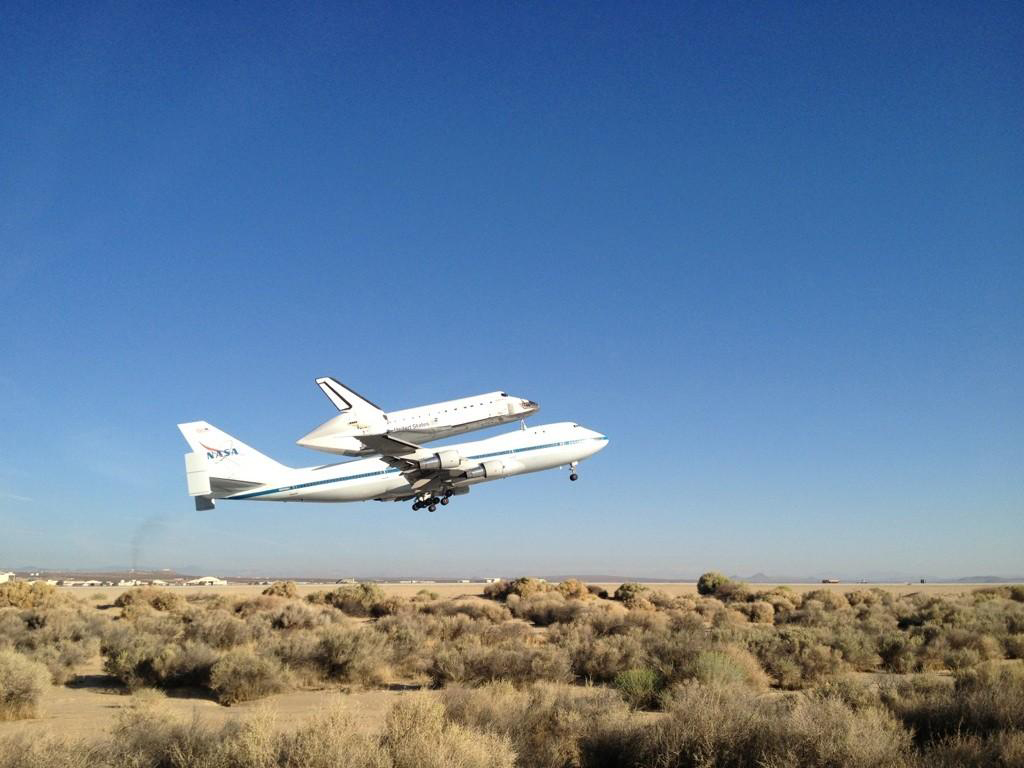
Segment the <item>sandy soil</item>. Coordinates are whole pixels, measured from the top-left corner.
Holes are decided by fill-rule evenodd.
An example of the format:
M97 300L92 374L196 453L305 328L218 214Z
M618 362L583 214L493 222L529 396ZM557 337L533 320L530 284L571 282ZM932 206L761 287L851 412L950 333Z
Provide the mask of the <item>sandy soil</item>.
M395 686L394 689L346 692L337 688L286 692L227 708L206 697L174 692L158 704L169 716L188 720L197 714L205 724L216 727L230 720L251 716L256 710L265 709L273 713L275 725L282 730L295 730L317 711L338 706L351 713L359 726L369 732L380 729L387 712L399 697L420 693L411 687ZM38 718L0 723L0 739L18 734L39 735L58 735L72 739L99 739L108 734L116 722L119 711L132 705L132 698L115 681L102 673L102 660L98 657L82 667L76 680L70 686L51 686L44 694ZM434 691L424 691L424 695L435 695Z
M188 719L197 714L212 727L231 719L245 717L262 707L273 712L276 724L283 729L293 729L318 710L338 705L351 712L359 724L369 730L377 730L381 725L385 714L399 697L414 694L414 686L395 684L391 689L350 692L336 688L294 691L231 707L222 706L202 695L174 692L161 704L170 715ZM98 657L78 670L78 676L70 686L53 686L45 692L38 718L13 722L0 722L0 738L15 734L60 735L72 738L100 738L111 730L119 710L131 705L132 699L114 681L103 673L102 660ZM865 585L852 583L826 584L788 584L794 591L803 592L822 588L841 592L859 588L878 587L896 593L956 594L969 591L982 585L948 584L905 584ZM438 584L419 583L415 584L381 584L384 592L408 598L424 588L444 598L480 598L485 583ZM178 587L172 589L183 594L218 593L236 597L259 594L265 587L260 585L230 585L225 587ZM63 588L70 594L99 606L109 605L125 588ZM696 594L694 583L653 583L645 586L675 595ZM303 584L298 587L300 594L332 588L335 584ZM612 593L618 583L601 585ZM752 588L765 589L772 585L757 584Z
M853 582L845 582L837 584L805 583L784 585L799 593L820 589L842 592L858 589L879 588L898 594L922 593L929 594L951 594L964 593L986 585L957 583L951 584L932 583L886 584L861 584ZM464 583L425 583L412 584L406 583L379 583L383 590L390 595L410 597L422 590L436 593L442 598L472 597L481 595L486 584L482 582ZM173 591L188 595L195 594L216 593L237 597L259 594L266 587L262 585L230 585L213 587L167 587ZM118 587L98 588L84 587L68 587L59 589L97 604L112 602L128 588ZM668 583L644 583L648 588L660 590L673 595L697 595L696 584L691 582L683 583L672 582ZM299 584L297 588L300 595L334 588L339 585L333 583ZM775 584L750 584L751 589L759 590L770 589ZM599 584L611 593L620 585L616 582Z

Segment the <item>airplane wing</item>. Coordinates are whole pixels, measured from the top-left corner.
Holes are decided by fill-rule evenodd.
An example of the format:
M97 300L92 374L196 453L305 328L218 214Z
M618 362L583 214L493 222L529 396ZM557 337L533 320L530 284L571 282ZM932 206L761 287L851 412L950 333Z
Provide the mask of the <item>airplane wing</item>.
M372 450L379 453L382 460L402 473L408 480L413 490L417 493L432 490L451 489L453 480L465 477L466 471L462 465L449 468L434 467L426 468L422 465L434 455L415 457L411 456L423 449L419 446L387 435L368 435L357 437L361 442Z

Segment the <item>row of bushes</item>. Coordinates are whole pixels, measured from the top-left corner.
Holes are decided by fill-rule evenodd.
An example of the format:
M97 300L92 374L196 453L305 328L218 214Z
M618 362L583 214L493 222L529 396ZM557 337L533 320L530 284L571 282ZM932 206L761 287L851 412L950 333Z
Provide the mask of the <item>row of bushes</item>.
M656 719L636 715L608 688L539 683L520 687L498 682L477 688L452 687L438 694L415 694L398 700L379 733L365 733L341 710L317 714L295 732L280 732L266 711L215 730L194 719L188 722L173 721L150 695L125 711L108 739L88 745L54 739L11 738L0 742L0 768L151 766L189 765L193 768L316 768L334 766L353 768L513 768L592 768L789 766L871 768L923 768L927 766L1015 766L1024 758L1024 731L1019 717L1020 679L983 680L965 675L954 685L928 692L891 690L883 695L855 683L804 693L762 695L744 687L683 684L665 692L665 714ZM1013 690L994 698L974 697L972 685L1010 684ZM938 722L936 713L941 713L941 726L927 731L915 730L915 723ZM958 702L958 693L966 693L970 703Z
M106 671L129 687L192 687L206 690L225 704L250 699L296 685L332 683L377 686L389 678L441 687L455 684L480 685L497 680L601 683L616 686L634 708L663 707L665 692L686 681L739 684L757 692L771 686L801 690L849 671L966 670L986 661L1018 656L1023 606L1013 588L986 589L958 597L894 596L875 589L845 593L818 590L801 597L782 587L728 603L713 597L670 597L638 585L623 584L609 600L575 579L556 585L530 578L490 585L491 600L437 600L427 592L411 600L387 597L377 584L352 584L299 599L294 584L280 582L255 598L235 599L215 594L189 595L145 587L125 592L116 600L122 616L114 621L39 584L3 592L10 607L0 609L0 644L47 665L53 682L64 682L80 662L102 649ZM758 621L755 614L762 603L773 613L773 621ZM713 589L720 593L732 582L714 580Z

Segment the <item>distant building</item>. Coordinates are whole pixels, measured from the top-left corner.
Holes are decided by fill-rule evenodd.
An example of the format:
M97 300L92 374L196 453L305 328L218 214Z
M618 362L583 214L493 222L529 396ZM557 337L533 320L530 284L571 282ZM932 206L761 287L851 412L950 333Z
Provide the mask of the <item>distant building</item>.
M499 577L489 577L484 579L485 583L496 583L501 581L502 579Z
M15 576L15 572L0 572L0 583L6 583L14 580Z
M150 585L155 586L168 586L168 582L158 579L154 579L150 581Z
M135 579L122 579L118 582L117 586L122 587L132 587L143 586L145 582Z
M188 585L193 586L223 586L227 585L227 581L218 577L208 576L204 576L184 582Z
M841 580L837 579L832 579L826 578L821 580L821 583L826 584L839 584Z

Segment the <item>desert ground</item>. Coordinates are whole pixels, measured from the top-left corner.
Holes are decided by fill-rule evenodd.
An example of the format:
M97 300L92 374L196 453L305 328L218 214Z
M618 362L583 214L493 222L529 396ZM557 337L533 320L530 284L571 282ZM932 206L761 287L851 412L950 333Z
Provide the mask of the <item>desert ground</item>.
M760 583L752 585L756 589L768 591L781 586L800 594L823 589L831 592L842 593L861 588L875 588L898 595L922 594L931 595L952 595L964 593L976 588L997 585L982 583L870 583L848 582L833 583L799 582L775 583ZM443 599L457 599L483 596L487 584L483 582L456 583L448 582L420 581L416 582L376 582L386 595L409 599L424 589L436 593ZM260 594L266 587L259 584L230 584L225 586L175 586L166 588L186 594L199 593L214 593L232 597L247 597ZM130 587L57 587L60 591L97 603L112 602ZM674 596L697 596L697 582L643 582L644 586ZM303 596L339 586L336 582L300 582L295 582L298 595ZM612 594L623 582L590 582Z
M336 705L353 714L361 727L370 730L380 727L387 712L397 698L420 689L400 681L383 690L353 690L334 687L274 694L257 701L222 706L213 699L187 691L172 693L162 704L172 716L190 717L197 715L214 725L250 716L257 709L272 710L276 723L283 729L296 725L316 711ZM58 732L76 738L99 738L109 730L114 713L132 704L123 687L104 673L102 657L96 655L79 668L75 680L64 686L51 686L45 690L39 716L31 719L0 723L0 736L22 733L41 734ZM841 594L854 588L868 586L896 594L959 595L983 585L945 584L853 584L788 583L784 584L758 584L757 588L768 590L783 586L799 594L821 589ZM387 596L411 598L424 589L434 593L444 600L482 600L486 582L440 583L435 582L395 583L381 582L379 586ZM263 585L240 584L208 587L168 587L170 591L187 596L221 595L231 600L259 596L267 587ZM59 591L95 606L111 605L130 588L58 587ZM673 596L698 595L696 583L658 582L643 585ZM336 587L334 582L296 583L296 591L300 597ZM602 582L595 584L612 595L622 582Z
M745 748L749 759L770 762L787 750L809 750L802 765L1013 765L1024 744L1024 589L1006 585L924 584L740 584L710 573L697 583L587 584L571 580L558 585L525 578L491 585L480 583L294 584L156 588L61 588L26 584L0 585L0 752L20 756L12 765L45 765L61 749L91 744L115 764L124 758L125 740L160 723L179 723L184 731L166 731L161 738L224 739L255 724L286 741L323 716L374 754L394 748L387 735L403 714L438 719L437 738L503 738L493 760L466 765L605 765L586 754L610 738L623 740L621 765L701 765L656 754L669 738L707 745L710 733L691 733L695 708L716 712L715 721L760 722L765 733ZM825 734L808 732L818 720L833 728L868 728L871 748L849 744L847 762L832 763L814 751ZM550 716L564 728L565 711L579 713L575 732L549 735L554 725L499 723L501 710L519 706L525 718ZM526 730L559 741L540 744ZM55 751L33 757L42 744Z

